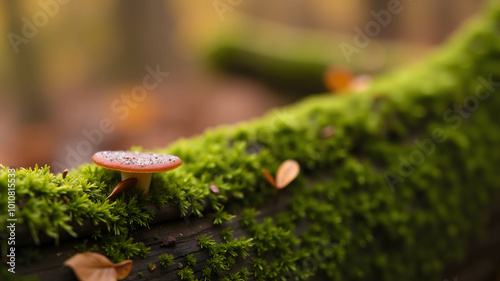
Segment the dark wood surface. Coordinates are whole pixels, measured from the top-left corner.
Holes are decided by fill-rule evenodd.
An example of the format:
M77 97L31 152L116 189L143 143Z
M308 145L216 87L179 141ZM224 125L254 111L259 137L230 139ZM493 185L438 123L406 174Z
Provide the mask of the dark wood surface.
M148 247L152 247L146 258L139 257L133 258L133 265L131 273L125 280L179 280L177 267L179 263L185 264L185 256L192 253L198 261L193 268L196 278L201 277L201 272L208 258L206 251L199 248L197 238L203 234L212 235L217 242L221 243L220 231L228 227L234 230L234 238L250 236L241 228L238 216L232 220L221 225L213 225L214 215L210 213L201 218L193 216L183 218L171 219L170 215L163 219L159 217L155 218L156 223L148 229L142 229L132 234L134 240L143 242ZM71 269L63 266L64 261L76 253L75 246L82 243L83 239L63 240L58 247L51 243L39 247L42 259L28 266L18 267L19 274L27 276L36 275L40 281L68 280L77 280ZM261 211L257 219L273 215L286 208L286 197L272 199ZM174 264L166 269L160 265L158 256L165 253L175 256ZM170 236L176 238L176 245L168 247L160 247L162 241ZM237 258L233 271L239 270L243 265L248 264L249 257L245 260ZM148 269L148 264L156 264L156 268L152 273ZM142 278L137 277L139 272L143 274ZM92 245L92 239L89 239L88 245ZM154 240L157 235L159 240Z
M173 219L165 214L163 219L159 216L155 219L156 223L148 229L142 229L133 234L134 239L142 242L151 249L146 258L137 257L133 259L134 263L130 275L124 280L179 280L177 267L179 263L185 264L185 256L192 253L197 260L197 262L193 269L197 278L201 277L201 271L208 258L207 253L198 247L197 238L203 234L212 235L217 242L221 243L220 231L227 227L234 229L234 237L250 236L241 228L238 216L231 221L220 225L213 225L213 214L207 214L202 218L194 217ZM461 263L449 265L443 274L442 280L455 281L495 281L500 280L499 270L500 266L500 206L490 212L490 223L483 235L471 242L465 261ZM59 246L49 243L40 247L40 252L42 259L28 266L18 266L19 274L27 276L36 275L40 281L67 280L77 280L71 269L63 266L63 262L76 252L74 246L82 243L83 238L63 241ZM275 214L285 209L287 199L282 196L273 199L261 209L258 219ZM163 268L160 264L158 256L165 253L175 256L174 264L167 268ZM163 240L170 236L176 237L176 245L165 248L160 246ZM249 257L245 260L238 260L233 269L236 271L248 263ZM152 273L148 269L148 264L156 264L156 268ZM138 275L139 271L144 275L141 279ZM93 241L89 239L89 246ZM154 240L157 235L159 240Z

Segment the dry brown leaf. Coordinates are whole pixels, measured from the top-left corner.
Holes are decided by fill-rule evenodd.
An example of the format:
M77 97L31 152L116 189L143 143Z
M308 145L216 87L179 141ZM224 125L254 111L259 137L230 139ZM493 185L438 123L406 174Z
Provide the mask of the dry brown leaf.
M300 166L297 161L290 159L288 159L282 163L278 169L276 176L276 185L275 185L277 189L282 189L291 183L298 175L300 171Z
M118 280L124 279L125 278L129 275L132 268L133 261L131 260L125 260L125 261L115 264L114 265L117 275Z
M127 277L131 270L132 266L132 260L128 260L115 264L106 257L97 253L88 252L86 253L79 253L64 262L64 265L71 267L77 277L81 281L115 281Z
M125 180L117 184L117 185L113 190L110 195L105 199L108 200L113 197L118 195L125 191L129 190L131 188L136 185L137 181L137 179L135 178L129 178Z
M68 168L67 170L66 168L62 173L62 179L65 179L67 175L69 172Z
M261 169L261 171L267 180L272 186L276 188L276 183L272 175L267 171L263 169Z

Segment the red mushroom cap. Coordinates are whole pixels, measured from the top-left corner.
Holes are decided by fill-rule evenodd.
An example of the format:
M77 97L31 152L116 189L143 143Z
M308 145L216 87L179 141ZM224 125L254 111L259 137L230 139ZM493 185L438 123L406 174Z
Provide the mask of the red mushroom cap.
M162 172L174 169L181 165L182 161L179 157L172 155L154 153L123 151L101 151L94 154L91 160L96 164L103 167L124 172L141 173L145 173Z

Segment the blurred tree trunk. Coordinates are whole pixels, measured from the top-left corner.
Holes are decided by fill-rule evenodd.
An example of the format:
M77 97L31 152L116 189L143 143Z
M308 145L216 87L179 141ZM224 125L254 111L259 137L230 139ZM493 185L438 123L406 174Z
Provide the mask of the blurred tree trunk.
M23 25L22 18L25 17L32 23L32 18L24 13L22 1L16 1L4 0L3 5L9 13L4 13L7 17L6 21L7 25L7 35L12 34L26 38L28 42L17 45L18 50L17 54L10 41L8 44L12 48L6 52L13 52L10 57L8 74L13 93L17 98L17 102L22 110L22 122L40 121L47 117L47 111L41 91L41 79L37 65L36 43L31 41L36 40L36 34L30 39L23 35Z
M139 79L143 77L145 73L145 67L149 65L153 68L159 64L162 71L167 71L174 66L173 60L175 57L173 49L171 45L171 37L170 32L173 22L166 6L168 2L162 1L146 1L124 0L118 2L118 16L120 28L123 32L123 50L122 57L125 67L124 73L125 78Z
M393 39L397 38L398 34L399 20L399 14L391 14L391 17L389 21L387 26L381 26L380 33L376 38L385 39ZM377 0L369 2L368 9L365 14L366 14L366 23L375 19L371 13L373 12L378 14L382 11L387 11L389 3L393 0ZM402 6L404 11L405 6Z

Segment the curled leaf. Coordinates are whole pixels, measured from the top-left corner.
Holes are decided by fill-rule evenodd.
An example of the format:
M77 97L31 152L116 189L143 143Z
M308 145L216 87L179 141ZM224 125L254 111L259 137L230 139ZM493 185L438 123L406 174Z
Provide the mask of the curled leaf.
M156 270L156 265L154 264L150 264L149 263L148 268L151 272L154 272L155 268Z
M120 280L126 278L129 274L132 268L133 261L131 260L126 260L124 261L123 261L114 265L117 275L117 279Z
M272 175L267 171L263 169L261 169L261 171L267 180L272 186L276 188L276 183Z
M298 175L300 171L300 166L297 161L290 159L288 159L282 163L278 169L276 176L276 183L275 187L278 189L282 189L291 183Z
M117 184L117 185L113 190L110 195L105 199L108 200L113 197L118 195L125 191L129 190L131 188L136 185L137 181L137 179L135 178L129 178L125 180Z
M132 260L128 260L115 264L106 257L97 253L87 252L77 254L64 262L64 265L71 267L77 277L81 281L113 281L127 277L131 270L132 266Z
M66 168L62 173L62 179L65 179L67 175L69 172L68 168L67 170Z

